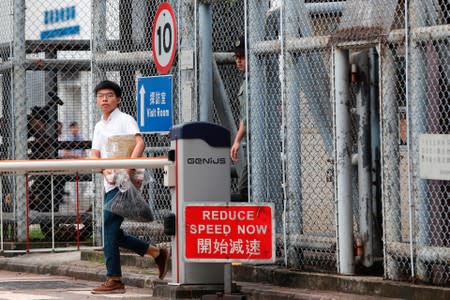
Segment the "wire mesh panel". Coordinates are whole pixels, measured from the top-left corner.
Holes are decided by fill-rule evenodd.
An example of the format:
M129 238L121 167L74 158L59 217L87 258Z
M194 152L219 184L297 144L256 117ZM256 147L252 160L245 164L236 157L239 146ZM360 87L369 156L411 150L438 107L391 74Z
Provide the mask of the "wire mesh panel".
M319 37L329 34L329 28L333 28L340 12L334 5L317 7L312 3L290 1L264 6L257 2L249 1L250 51L250 116L252 172L252 197L254 201L270 201L275 203L277 215L278 250L279 258L285 259L290 267L297 268L331 270L335 269L335 235L333 189L333 166L332 117L328 71L330 67L330 51Z
M232 135L232 139L234 139L235 128L239 128L239 122L241 119L240 104L238 98L239 89L242 82L245 78L245 74L237 68L232 52L235 47L236 41L242 36L244 36L245 27L244 26L245 20L244 1L234 1L230 2L224 1L213 1L210 6L212 18L212 41L213 53L216 53L216 62L221 84L225 87L223 93L216 97L218 86L214 83L219 82L218 78L213 79L214 84L213 89L215 90L212 117L213 122L220 124L231 130ZM232 179L232 193L238 193L238 180L235 175ZM226 115L222 105L229 106L230 115ZM227 53L229 56L223 55L225 59L220 59L220 54ZM246 147L246 141L242 144ZM239 166L234 166L239 170Z
M164 1L115 1L99 1L93 3L94 22L93 39L94 50L93 55L93 85L105 79L117 82L123 90L120 107L121 111L136 117L137 104L136 97L136 83L138 78L145 76L154 76L158 75L152 55L152 26L157 8ZM144 187L144 193L148 198L156 217L154 222L150 224L142 224L125 221L122 228L146 240L156 242L170 241L163 233L162 224L165 213L170 212L170 194L168 188L163 186L163 171L156 169L149 171L149 180ZM167 135L144 133L144 138L147 156L155 156L167 155L169 144ZM178 90L177 65L176 60L170 71L173 76L174 122L178 122L178 106L177 97ZM178 17L177 6L173 6Z
M2 159L56 159L64 157L78 158L88 155L84 149L90 148L90 114L81 112L83 107L89 107L88 87L90 80L89 42L91 29L90 22L90 4L83 1L76 1L68 5L66 1L2 1L2 22L8 22L2 28L1 38L2 68L1 103L2 119L1 134L4 148L2 154ZM2 175L2 193L5 213L3 217L4 223L14 229L14 233L6 235L4 240L8 242L19 241L19 249L25 246L20 242L28 241L28 248L52 248L70 244L74 245L82 241L92 246L92 215L86 212L86 220L80 223L85 211L89 210L94 196L91 176L59 175L46 173L12 177ZM69 126L72 122L78 126ZM76 127L73 133L71 127ZM5 248L10 245L1 245Z
M408 117L409 127L411 131L410 154L412 181L412 196L410 200L414 208L413 216L414 250L415 264L415 275L419 280L439 284L448 284L450 275L449 256L449 229L450 223L448 211L449 205L449 181L425 180L420 177L420 170L418 144L420 136L425 133L432 134L449 134L449 128L449 45L449 17L450 7L446 1L411 1L410 6L409 56L406 62L407 71L411 78L408 84L408 107L410 113ZM427 32L427 36L422 36L418 32ZM435 166L439 167L439 160Z
M0 13L0 25L3 29L0 33L0 54L1 60L0 67L0 121L0 155L2 160L13 157L13 128L10 126L13 122L12 107L12 62L11 64L13 41L13 20L12 16L13 8L13 1L3 1L2 4L3 9ZM15 209L14 200L14 176L1 176L0 186L1 208L1 213L14 214ZM14 222L4 222L2 229L2 235L11 240L15 238L15 226Z

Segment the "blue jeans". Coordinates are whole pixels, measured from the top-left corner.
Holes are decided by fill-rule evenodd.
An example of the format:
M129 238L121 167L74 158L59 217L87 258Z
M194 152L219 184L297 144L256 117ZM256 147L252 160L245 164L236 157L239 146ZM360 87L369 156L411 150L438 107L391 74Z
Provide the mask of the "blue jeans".
M107 276L122 276L120 260L120 251L119 247L125 248L130 250L141 256L144 256L150 244L126 233L120 228L124 219L123 217L105 210L104 211L104 218L103 222L104 230L104 255L106 263L107 272ZM105 204L112 200L119 190L117 189L112 190L105 194L104 202Z

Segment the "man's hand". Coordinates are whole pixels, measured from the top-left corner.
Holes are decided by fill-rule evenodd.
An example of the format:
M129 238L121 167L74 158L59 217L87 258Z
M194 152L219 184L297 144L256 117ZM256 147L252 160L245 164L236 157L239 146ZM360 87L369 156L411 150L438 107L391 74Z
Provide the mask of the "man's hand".
M240 143L235 141L232 146L230 150L230 154L232 161L237 162L238 160L238 152L240 145Z
M141 188L144 177L144 174L145 170L143 169L131 169L129 174L131 179L131 181L136 188L139 189Z
M114 185L115 183L115 174L113 169L104 169L102 172L103 175L108 183Z
M142 185L142 180L140 179L133 178L132 181L133 185L138 189L140 189Z

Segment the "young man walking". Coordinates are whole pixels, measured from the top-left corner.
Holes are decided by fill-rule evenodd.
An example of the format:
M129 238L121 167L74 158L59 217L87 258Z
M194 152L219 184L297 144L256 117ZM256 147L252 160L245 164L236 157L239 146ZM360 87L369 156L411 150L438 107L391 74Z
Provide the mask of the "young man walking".
M162 281L166 274L169 261L169 253L168 249L158 248L150 244L124 232L121 227L124 218L108 211L104 209L104 218L103 222L104 230L104 254L107 272L107 281L92 291L93 294L125 293L125 287L121 280L120 247L133 251L141 256L148 255L154 258L159 271L159 277ZM107 142L109 136L118 135L135 135L135 145L130 158L137 158L142 156L145 146L136 121L131 116L120 111L118 107L121 101L121 97L122 91L119 85L114 82L106 80L99 83L95 88L96 102L102 113L101 119L95 126L92 142L91 158L103 158L107 157ZM105 204L112 200L119 190L114 181L113 174L113 170L109 169L103 170L105 194L104 203ZM136 186L140 186L141 182L133 182ZM128 170L130 175L132 170Z

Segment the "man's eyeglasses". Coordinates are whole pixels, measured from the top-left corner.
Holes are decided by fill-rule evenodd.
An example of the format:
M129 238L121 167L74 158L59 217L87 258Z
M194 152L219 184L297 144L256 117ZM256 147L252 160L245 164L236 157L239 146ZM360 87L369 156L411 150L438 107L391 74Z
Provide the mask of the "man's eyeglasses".
M103 93L98 93L96 96L97 99L103 99L105 98L109 100L114 98L115 96L115 94L113 93L107 93L101 94Z

